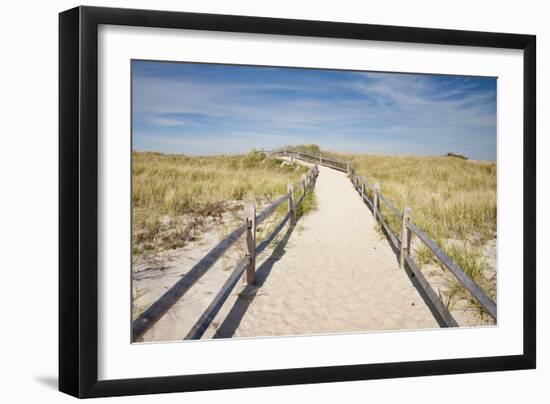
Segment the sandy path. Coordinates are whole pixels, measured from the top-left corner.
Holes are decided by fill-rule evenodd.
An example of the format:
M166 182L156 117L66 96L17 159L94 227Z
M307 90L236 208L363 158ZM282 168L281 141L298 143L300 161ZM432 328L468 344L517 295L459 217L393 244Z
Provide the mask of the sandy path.
M375 229L375 224L371 213L361 201L345 174L321 166L315 191L318 205L318 209L302 218L294 230L290 231L268 259L258 265L258 286L244 291L220 321L216 337L239 337L308 334L401 329L438 328L435 319L404 271L399 269L397 259L389 244Z

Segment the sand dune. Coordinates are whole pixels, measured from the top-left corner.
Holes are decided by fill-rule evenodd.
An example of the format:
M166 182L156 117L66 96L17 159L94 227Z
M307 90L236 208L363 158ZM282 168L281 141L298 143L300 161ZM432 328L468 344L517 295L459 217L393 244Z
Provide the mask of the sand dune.
M322 166L315 190L318 206L316 210L301 218L296 226L283 229L277 243L257 258L257 285L250 288L241 283L233 292L202 338L256 337L406 329L438 328L438 324L405 272L399 268L397 258L389 244L376 229L376 224L370 211L364 206L345 174ZM230 273L218 262L183 298L142 337L141 341L162 341L182 339L210 302ZM142 272L134 275L136 287L150 290L140 299L142 304L151 304L166 289L189 270L194 262L218 241L216 237L207 237L198 245L191 245L173 252L164 269L153 273ZM237 257L234 253L229 257L236 261Z

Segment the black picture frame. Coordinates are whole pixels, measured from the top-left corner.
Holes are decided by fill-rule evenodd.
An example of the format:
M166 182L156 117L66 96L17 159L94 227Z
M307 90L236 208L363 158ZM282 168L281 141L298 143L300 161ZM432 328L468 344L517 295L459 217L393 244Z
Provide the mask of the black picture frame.
M287 19L109 8L78 7L59 14L59 390L77 397L96 397L313 383L524 369L533 369L536 365L536 111L536 37L532 35L480 32ZM98 28L100 24L201 30L349 39L518 49L523 50L524 69L523 110L524 173L523 204L524 235L523 248L523 351L522 355L305 368L98 381L98 174Z

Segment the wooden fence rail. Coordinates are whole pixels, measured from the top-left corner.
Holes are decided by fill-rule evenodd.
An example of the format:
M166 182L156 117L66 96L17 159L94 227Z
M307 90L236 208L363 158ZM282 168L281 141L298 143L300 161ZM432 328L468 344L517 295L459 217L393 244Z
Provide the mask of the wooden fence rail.
M497 317L497 306L487 294L480 288L478 284L465 273L440 247L415 225L411 221L407 226L434 254L439 260L455 277L470 293L479 304L495 321Z
M379 221L391 243L399 252L400 267L405 267L406 263L421 286L426 296L434 306L439 318L445 326L454 327L459 326L437 294L429 284L410 254L410 246L413 233L434 253L434 255L454 276L466 289L479 304L486 313L496 320L497 316L497 307L495 303L475 281L464 272L435 242L413 223L411 207L406 206L402 212L385 196L380 191L380 185L376 183L370 186L363 179L360 186L353 166L349 172L351 181L356 191L360 194L361 198L373 212L374 217ZM389 209L391 213L398 217L402 223L402 230L400 239L392 232L380 208L380 202L384 203ZM372 201L364 189L371 189L373 196Z
M247 256L238 262L232 273L213 300L185 338L188 339L201 337L245 271L248 284L253 284L255 280L255 257L262 252L289 220L294 224L296 219L295 214L297 209L303 201L307 190L313 190L319 171L317 165L314 165L302 181L302 196L294 203L294 189L293 184L289 184L288 193L280 197L260 213L256 215L254 206L248 206L245 215L245 223L235 229L198 262L192 267L190 271L177 282L135 320L132 325L132 337L134 341L140 337L162 317L215 263L220 257L246 233ZM256 245L256 226L260 224L278 209L286 201L288 201L288 212L272 233L261 244Z
M284 156L293 158L297 158L309 162L314 163L332 168L336 170L344 172L347 172L351 163L347 161L343 161L327 157L322 155L318 155L305 152L297 151L286 150L279 150L265 151L263 152L276 156Z

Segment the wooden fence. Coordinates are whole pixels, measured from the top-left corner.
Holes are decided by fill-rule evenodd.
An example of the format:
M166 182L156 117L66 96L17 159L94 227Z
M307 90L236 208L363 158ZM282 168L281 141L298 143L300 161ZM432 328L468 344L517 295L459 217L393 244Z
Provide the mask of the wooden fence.
M320 155L315 155L310 153L298 151L284 150L278 150L276 151L266 151L264 152L274 156L285 157L289 157L291 160L295 158L308 162L313 163L335 169L336 170L348 173L351 167L351 162L343 161L335 159Z
M442 301L440 297L433 289L422 273L418 265L411 256L411 242L414 235L432 251L434 255L453 275L465 288L477 302L485 312L495 320L497 319L497 307L495 303L475 281L470 277L428 236L412 222L412 210L408 205L401 211L385 196L381 192L380 183L368 184L365 177L359 177L351 162L338 160L324 156L304 152L285 150L269 151L273 155L295 158L329 167L347 173L355 189L359 194L362 200L371 210L375 219L379 222L393 247L398 252L400 267L407 270L418 286L423 294L430 302L438 323L445 327L457 327L458 324ZM391 213L401 220L401 236L394 234L380 208L382 202L387 207ZM372 197L368 198L370 190Z
M243 224L235 229L198 262L177 282L135 320L132 325L132 337L134 342L159 320L214 264L222 255L245 234L247 255L239 261L231 274L213 300L189 332L184 339L198 339L202 336L243 274L246 276L246 282L250 285L254 285L256 268L255 259L275 238L287 222L295 224L297 218L296 212L307 193L313 191L319 171L317 165L314 165L307 174L303 174L300 185L302 195L295 201L294 183L289 183L287 193L276 200L256 216L255 204L248 204L245 208L245 220ZM258 244L256 242L256 227L277 210L286 200L288 208L287 213L270 235Z
M478 284L461 269L435 242L413 223L411 207L407 206L401 211L386 197L382 194L379 183L367 184L366 178L357 176L354 168L350 165L349 176L355 189L373 213L375 219L380 223L394 248L399 252L399 258L400 266L410 270L424 291L426 296L431 302L441 323L448 327L454 327L458 325L438 295L430 285L411 256L411 243L413 234L432 251L434 255L454 276L460 282L488 315L497 320L497 307L495 303ZM389 211L401 220L401 232L400 237L393 233L380 209L381 203L388 207ZM369 189L373 195L371 199L368 195Z

